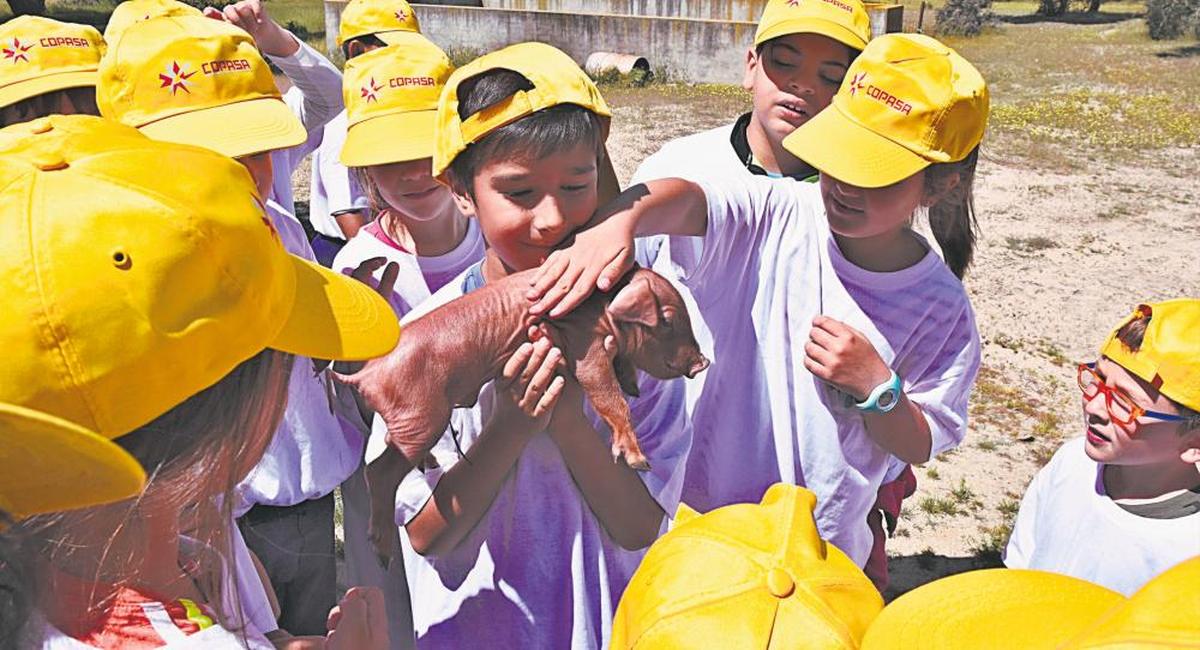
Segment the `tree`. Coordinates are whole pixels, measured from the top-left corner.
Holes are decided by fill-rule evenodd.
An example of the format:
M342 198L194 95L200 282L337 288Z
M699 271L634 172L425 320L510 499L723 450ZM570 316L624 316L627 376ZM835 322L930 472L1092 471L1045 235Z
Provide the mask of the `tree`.
M27 15L45 15L45 0L7 0L9 6L14 16Z

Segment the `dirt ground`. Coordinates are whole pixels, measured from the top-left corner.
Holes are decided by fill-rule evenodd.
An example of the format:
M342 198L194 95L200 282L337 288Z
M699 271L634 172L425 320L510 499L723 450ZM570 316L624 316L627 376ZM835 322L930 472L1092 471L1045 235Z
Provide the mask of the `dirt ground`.
M1043 23L1017 18L980 38L953 44L980 68L991 87L993 111L974 190L981 234L974 265L965 280L984 342L983 367L973 395L969 432L962 446L916 469L918 492L906 503L896 535L889 543L893 576L892 597L935 578L968 569L997 565L1023 490L1036 471L1064 441L1082 432L1074 363L1092 359L1107 330L1139 302L1200 294L1200 109L1186 99L1200 91L1200 48L1191 43L1152 43L1146 39L1144 22L1125 13L1102 14L1084 20ZM609 147L621 180L626 182L640 161L671 139L728 122L749 105L740 88L653 83L646 88L604 87L604 92L615 112ZM308 197L304 170L297 179L299 201Z

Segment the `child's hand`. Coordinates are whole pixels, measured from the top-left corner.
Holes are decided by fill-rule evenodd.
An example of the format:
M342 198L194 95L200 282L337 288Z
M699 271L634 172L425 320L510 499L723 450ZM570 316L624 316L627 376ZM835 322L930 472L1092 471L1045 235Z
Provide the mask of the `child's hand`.
M527 297L537 301L530 309L531 314L540 315L548 312L552 319L568 313L584 301L596 289L607 291L634 266L635 256L633 228L622 219L611 218L577 234L573 245L552 253L541 266Z
M203 14L210 18L230 23L242 29L250 34L259 48L265 53L273 56L282 57L290 56L299 50L299 44L295 37L276 23L269 15L261 0L242 0L219 10L210 6L203 9Z
M816 376L832 385L860 402L866 399L874 388L889 379L891 371L871 343L862 333L839 321L823 316L818 316L814 319L809 341L805 347L805 367Z
M383 593L380 589L372 587L354 587L349 590L338 605L330 611L327 621L327 634L325 647L330 650L388 650L390 644Z
M535 341L523 343L506 363L496 383L497 400L496 407L497 414L515 415L515 411L534 421L528 429L539 431L543 429L564 387L564 378L559 374L565 365L561 351L554 346L548 337L538 336L537 327L531 327L528 336Z
M391 299L399 271L399 265L394 262L389 262L385 257L379 256L362 261L349 275L355 279L375 289L384 299ZM378 284L374 283L373 278L374 273L386 264L386 266Z

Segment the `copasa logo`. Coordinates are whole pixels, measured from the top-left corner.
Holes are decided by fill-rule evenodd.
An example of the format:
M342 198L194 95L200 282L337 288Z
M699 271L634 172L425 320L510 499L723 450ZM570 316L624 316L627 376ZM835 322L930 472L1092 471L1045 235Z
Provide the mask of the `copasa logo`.
M29 62L27 52L34 47L34 44L23 45L18 38L13 38L12 43L3 47L3 52L4 58L10 60L14 64L21 61Z
M821 0L824 2L844 11L849 13L853 13L853 8L849 5L839 0Z
M377 92L384 87L380 85L376 85L376 82L372 76L367 85L360 88L360 96L365 99L366 103L377 102L378 100Z
M910 115L912 108L911 103L901 99L881 88L872 84L867 84L865 80L866 73L861 73L854 76L851 80L849 90L851 97L856 97L859 91L864 91L864 95L906 115Z
M185 68L173 61L171 66L167 68L165 72L158 75L161 82L160 88L169 88L172 95L176 95L179 90L183 90L185 93L190 94L188 87L188 79L197 73L195 71L187 72Z
M410 86L414 86L431 87L437 84L434 78L426 76L418 77L401 77L394 77L388 80L388 87L393 88L400 88Z
M78 37L47 37L39 39L38 45L46 48L63 47L88 48L92 48L92 43L86 39Z
M204 75L213 75L228 72L238 72L251 70L251 63L246 59L231 59L227 60L216 60L203 63L200 69Z

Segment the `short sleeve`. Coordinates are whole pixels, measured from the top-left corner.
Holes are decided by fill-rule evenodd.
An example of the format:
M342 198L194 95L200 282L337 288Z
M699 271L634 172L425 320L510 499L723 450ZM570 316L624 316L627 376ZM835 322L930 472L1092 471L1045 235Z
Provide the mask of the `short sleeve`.
M911 400L920 407L929 424L932 439L931 457L959 446L966 435L970 392L978 374L981 356L981 343L972 312L964 300L962 312L949 329L939 348L927 353L934 361L912 384L906 382L905 391Z

